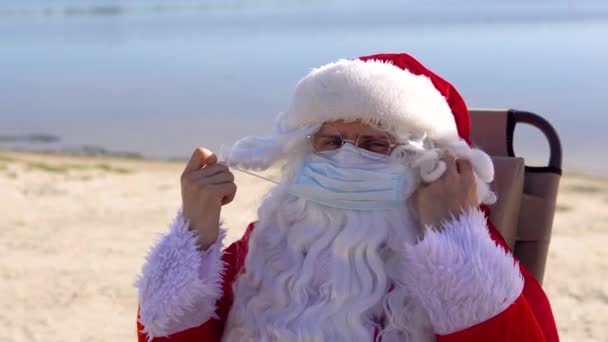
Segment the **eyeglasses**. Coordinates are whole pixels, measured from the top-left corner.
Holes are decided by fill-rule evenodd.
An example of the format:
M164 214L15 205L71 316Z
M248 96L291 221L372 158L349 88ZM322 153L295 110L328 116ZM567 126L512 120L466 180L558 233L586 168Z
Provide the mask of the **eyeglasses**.
M338 129L329 125L323 125L318 131L313 134L308 136L308 138L311 143L312 147L315 152L322 152L335 151L339 149L347 142L348 142L361 149L383 155L390 155L395 146L402 144L392 142L389 136L386 132L378 130L370 130L359 135L356 140L352 140L344 139Z

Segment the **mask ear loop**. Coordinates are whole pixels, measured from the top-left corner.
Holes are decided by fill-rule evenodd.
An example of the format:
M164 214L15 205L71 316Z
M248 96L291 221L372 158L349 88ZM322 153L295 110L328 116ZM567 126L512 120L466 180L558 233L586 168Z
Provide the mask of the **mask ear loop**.
M233 169L243 173L260 179L277 185L280 184L278 181L268 178L247 170L241 168L234 165L226 161L228 159L227 156L229 149L226 145L222 144L220 147L218 155L219 164L227 165L231 169Z
M262 180L267 181L274 184L278 185L280 184L279 182L263 176L257 174L240 168L233 166L228 166L231 168L241 172L258 178Z

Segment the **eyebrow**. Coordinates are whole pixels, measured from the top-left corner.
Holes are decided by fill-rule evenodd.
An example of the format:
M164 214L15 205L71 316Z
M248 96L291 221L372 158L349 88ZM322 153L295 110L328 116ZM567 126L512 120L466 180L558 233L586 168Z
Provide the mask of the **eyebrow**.
M327 132L327 133L320 132L316 134L317 136L324 137L341 137L341 135L340 134L332 133Z
M382 134L366 133L364 133L359 136L361 138L381 138L388 137L390 140L390 136ZM338 133L326 132L319 132L318 131L317 136L322 137L341 137L342 139L342 135Z
M343 134L336 128L332 126L322 126L316 134L320 137L334 137L338 136L342 138ZM360 138L382 138L387 137L391 141L395 139L392 136L383 132L364 132L359 135ZM338 132L324 132L324 130L328 130L330 129L334 130Z
M390 139L390 137L388 135L380 134L366 133L368 134L362 134L361 133L360 138L384 138L386 137Z

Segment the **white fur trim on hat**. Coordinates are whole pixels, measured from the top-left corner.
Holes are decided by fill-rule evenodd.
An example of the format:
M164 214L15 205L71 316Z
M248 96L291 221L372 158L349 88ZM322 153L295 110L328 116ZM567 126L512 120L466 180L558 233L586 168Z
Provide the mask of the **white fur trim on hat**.
M278 126L290 130L340 119L348 121L360 120L366 123L380 125L401 135L421 136L425 134L429 138L436 141L446 141L458 138L457 128L450 108L445 98L435 87L427 76L414 74L387 62L372 60L367 61L342 59L313 70L297 84L290 107L279 119Z

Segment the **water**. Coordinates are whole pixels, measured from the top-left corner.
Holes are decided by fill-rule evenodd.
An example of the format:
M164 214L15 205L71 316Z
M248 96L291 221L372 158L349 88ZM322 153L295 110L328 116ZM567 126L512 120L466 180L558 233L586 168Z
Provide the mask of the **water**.
M84 145L102 146L110 150L133 151L151 157L186 157L199 144L216 149L245 135L270 133L275 114L285 109L294 84L313 67L341 58L381 52L409 51L429 67L456 85L471 107L510 107L538 112L552 122L562 138L566 169L608 176L608 160L601 155L608 144L606 105L608 70L608 4L602 1L548 1L503 3L499 1L441 2L426 2L422 5L409 2L295 1L230 2L170 1L8 1L0 3L0 136L40 133L60 136L59 148L73 148ZM539 134L530 129L518 129L516 151L542 165L548 150Z

